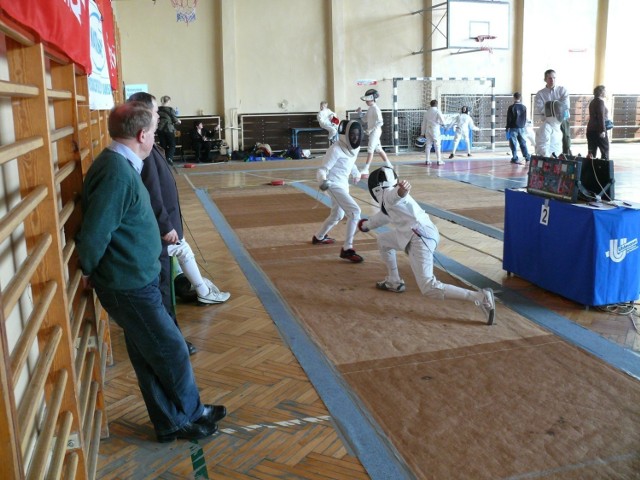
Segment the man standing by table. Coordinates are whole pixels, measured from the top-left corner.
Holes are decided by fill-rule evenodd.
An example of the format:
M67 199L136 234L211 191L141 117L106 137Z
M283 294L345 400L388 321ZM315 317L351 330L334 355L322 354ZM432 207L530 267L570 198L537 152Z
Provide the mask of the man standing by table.
M554 153L559 156L561 153L570 154L571 141L569 121L570 103L568 91L565 87L556 85L556 72L550 68L544 75L546 86L537 92L535 99L535 112L544 123L539 126L536 136L536 154L547 157Z

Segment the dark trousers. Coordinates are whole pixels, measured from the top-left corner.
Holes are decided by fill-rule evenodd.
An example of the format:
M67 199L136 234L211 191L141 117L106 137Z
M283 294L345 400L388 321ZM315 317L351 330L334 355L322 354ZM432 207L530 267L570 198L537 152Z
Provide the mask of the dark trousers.
M569 120L567 118L561 122L560 128L562 132L562 150L565 155L571 154L571 133Z
M593 157L597 157L597 151L599 147L601 155L601 159L609 159L609 140L606 134L604 138L600 137L600 132L592 131L587 131L586 135L588 144L588 153L592 155Z
M171 164L174 158L176 146L175 132L158 131L157 133L160 145L164 150L167 161Z
M196 162L206 163L210 162L211 142L209 141L195 141L193 146L194 148L195 158Z
M201 417L203 409L191 364L188 350L182 335L163 304L157 278L145 287L129 290L116 290L104 289L96 286L95 290L101 303L112 319L123 329L128 353L150 418L157 434L170 434Z

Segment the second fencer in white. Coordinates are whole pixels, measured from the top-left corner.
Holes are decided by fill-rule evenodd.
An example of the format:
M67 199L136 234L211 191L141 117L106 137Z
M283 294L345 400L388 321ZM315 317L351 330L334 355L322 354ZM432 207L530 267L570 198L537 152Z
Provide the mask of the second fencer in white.
M331 200L331 212L312 239L313 245L332 244L336 241L327 235L332 228L347 215L347 227L346 236L339 257L355 263L363 262L363 258L354 251L353 243L361 213L361 209L349 193L349 181L351 177L356 184L362 177L355 164L360 148L362 133L362 128L359 122L342 120L338 129L338 141L329 148L324 158L323 164L317 171L317 179L320 189L328 194Z
M445 162L441 159L441 134L440 127L445 125L445 120L441 112L438 107L438 103L435 99L430 101L430 108L425 112L421 126L421 134L426 138L425 149L426 159L425 163L431 166L430 154L432 145L435 151L437 164L442 166Z
M461 113L457 115L453 123L455 132L454 137L454 141L452 153L449 155L449 159L454 158L456 151L461 139L464 139L466 143L467 155L469 158L471 155L471 151L470 130L477 131L481 130L475 125L473 118L469 114L468 106L463 106L461 109Z
M359 229L364 232L384 226L388 228L377 232L377 241L380 253L387 269L387 274L384 280L377 282L376 288L398 293L405 291L405 284L399 272L396 251L407 252L412 270L422 294L427 297L439 300L454 299L474 302L483 312L489 325L494 322L495 312L495 300L493 290L488 288L477 291L470 290L441 282L434 276L434 254L440 239L439 231L428 215L410 195L411 185L407 180L399 180L394 170L384 167L371 172L368 183L371 195L380 207L380 210L368 219L361 219L358 224Z

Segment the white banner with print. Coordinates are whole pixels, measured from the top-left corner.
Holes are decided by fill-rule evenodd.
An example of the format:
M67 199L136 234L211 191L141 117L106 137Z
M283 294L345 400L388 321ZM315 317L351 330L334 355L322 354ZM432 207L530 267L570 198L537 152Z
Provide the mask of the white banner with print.
M92 68L92 72L88 78L90 110L105 110L113 108L114 105L106 50L104 41L103 30L102 17L95 1L91 0L89 3L90 49Z

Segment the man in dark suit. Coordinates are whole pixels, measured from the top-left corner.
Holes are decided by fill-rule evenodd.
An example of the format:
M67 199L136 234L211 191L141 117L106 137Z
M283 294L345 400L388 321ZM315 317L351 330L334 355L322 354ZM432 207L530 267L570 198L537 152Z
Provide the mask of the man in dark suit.
M149 193L152 207L157 220L162 240L162 253L160 257L161 268L160 277L160 289L162 294L163 302L169 313L177 324L171 293L171 258L173 254L177 257L182 268L196 290L198 301L207 304L223 303L230 297L229 293L220 291L210 280L202 278L191 250L184 238L181 212L177 187L170 168L164 156L158 146L154 145L148 157L145 161L141 174L141 178ZM145 92L137 92L130 97L128 101L142 102L155 112L158 107L154 96ZM185 339L191 355L196 352L196 347Z

